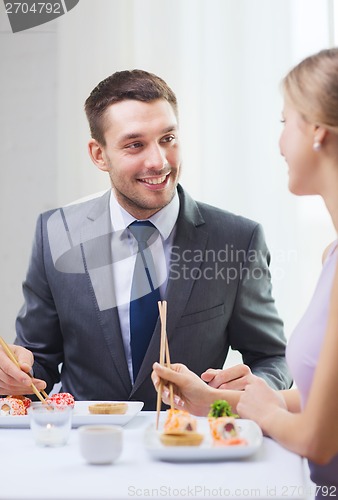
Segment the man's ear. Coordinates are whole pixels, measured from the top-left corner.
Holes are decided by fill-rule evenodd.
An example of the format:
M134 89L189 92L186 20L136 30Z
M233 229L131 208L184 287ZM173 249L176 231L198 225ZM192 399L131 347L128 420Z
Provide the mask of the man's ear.
M89 155L93 162L100 170L104 171L108 171L108 166L105 157L104 149L102 145L97 141L95 139L91 139L88 144L88 149Z

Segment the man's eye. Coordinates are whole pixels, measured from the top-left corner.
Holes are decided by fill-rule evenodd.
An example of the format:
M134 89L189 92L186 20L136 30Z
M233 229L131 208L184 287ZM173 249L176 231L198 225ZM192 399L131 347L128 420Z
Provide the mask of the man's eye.
M126 146L124 146L128 149L136 149L142 147L142 143L138 142L130 144L129 144Z
M175 136L174 135L170 135L165 137L160 141L165 143L172 142L174 139L175 141Z

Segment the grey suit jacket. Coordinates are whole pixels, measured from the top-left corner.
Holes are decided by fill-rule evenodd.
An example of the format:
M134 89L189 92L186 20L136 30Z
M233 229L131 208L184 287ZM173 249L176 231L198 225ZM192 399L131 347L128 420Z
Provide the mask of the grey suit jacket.
M135 383L131 385L121 334L117 309L114 305L112 262L124 256L112 251L112 239L120 236L112 234L109 206L109 191L99 198L42 214L39 218L28 272L23 287L25 302L17 318L17 343L30 349L35 356L34 375L47 381L49 390L60 378L57 366L62 363L61 379L63 391L71 392L77 400L142 400L145 404L144 409L156 409L156 394L150 379L153 363L158 360L160 326L158 321ZM172 362L182 362L199 375L209 367L222 368L230 345L241 352L244 360L256 374L264 377L276 388L288 388L291 382L285 362L285 340L281 321L278 317L271 294L270 274L268 270L269 256L260 224L205 204L195 202L179 185L180 208L165 299L168 303L167 331Z

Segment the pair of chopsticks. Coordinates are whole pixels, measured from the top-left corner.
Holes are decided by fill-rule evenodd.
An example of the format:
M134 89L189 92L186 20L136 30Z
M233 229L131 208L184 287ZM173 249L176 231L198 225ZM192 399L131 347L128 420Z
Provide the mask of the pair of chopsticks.
M9 347L3 338L0 335L0 343L3 349L7 355L14 363L19 369L21 369L20 365L17 360L14 354ZM36 396L38 397L41 402L45 403L46 399L50 399L47 393L43 390L40 393L34 383L33 384L32 382L31 387ZM32 379L32 375L28 373L28 374Z
M164 366L166 365L169 369L171 366L169 348L166 329L167 307L167 301L159 301L158 303L161 326L160 354L159 364ZM156 421L156 429L158 429L159 419L161 407L163 386L163 381L160 379L157 396ZM173 387L172 383L169 383L170 405L171 409L175 408L174 407L174 398Z

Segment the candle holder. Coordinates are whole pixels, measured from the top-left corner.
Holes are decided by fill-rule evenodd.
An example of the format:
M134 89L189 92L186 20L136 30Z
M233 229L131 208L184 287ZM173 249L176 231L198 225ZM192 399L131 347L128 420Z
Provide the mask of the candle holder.
M65 445L68 440L71 428L72 416L72 408L69 406L58 406L51 404L34 403L28 410L30 417L30 427L32 431L33 437L37 445L42 446L55 447Z

